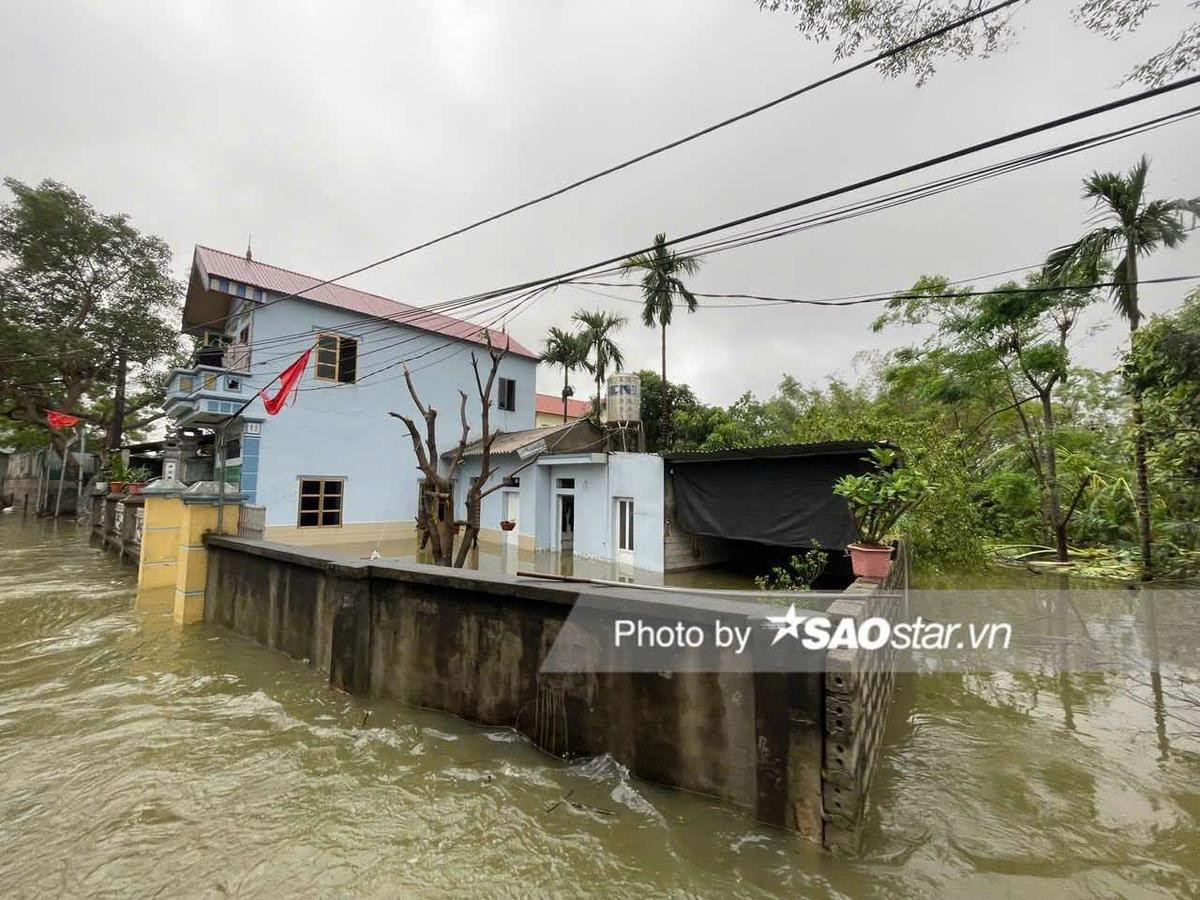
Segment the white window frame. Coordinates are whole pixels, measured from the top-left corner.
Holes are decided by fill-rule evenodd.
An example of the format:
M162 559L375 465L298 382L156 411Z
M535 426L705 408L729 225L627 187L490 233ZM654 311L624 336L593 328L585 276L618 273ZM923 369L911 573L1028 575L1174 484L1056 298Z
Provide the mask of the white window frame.
M614 545L616 549L618 561L624 563L632 563L636 544L634 529L635 518L634 513L635 508L633 498L627 497L615 497L614 502Z
M517 382L515 378L500 377L498 380L498 394L497 405L499 410L506 411L516 411L517 405L517 392L516 390ZM511 395L509 399L509 405L505 406L505 385L509 386L509 392Z

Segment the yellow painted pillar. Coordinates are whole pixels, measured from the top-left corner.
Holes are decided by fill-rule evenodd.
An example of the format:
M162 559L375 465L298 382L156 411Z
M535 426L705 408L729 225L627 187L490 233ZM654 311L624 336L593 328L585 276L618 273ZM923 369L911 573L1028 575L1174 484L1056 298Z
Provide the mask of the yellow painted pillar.
M169 479L160 479L145 488L143 494L145 498L143 529L138 571L138 593L174 588L177 577L177 564L180 541L180 530L184 508L180 498L185 485Z
M218 508L217 486L215 482L200 482L186 489L181 496L183 512L178 535L178 559L173 616L175 622L184 625L201 623L204 618L204 600L207 577L208 553L203 541L204 534L217 532ZM223 534L237 534L241 504L244 496L228 489L224 494Z

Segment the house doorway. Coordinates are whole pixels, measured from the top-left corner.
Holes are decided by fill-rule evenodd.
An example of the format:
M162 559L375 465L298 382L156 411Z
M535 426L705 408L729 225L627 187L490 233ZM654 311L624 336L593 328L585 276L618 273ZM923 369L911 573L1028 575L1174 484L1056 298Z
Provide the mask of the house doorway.
M558 549L564 553L572 553L574 545L574 530L575 498L573 494L562 493L558 495Z

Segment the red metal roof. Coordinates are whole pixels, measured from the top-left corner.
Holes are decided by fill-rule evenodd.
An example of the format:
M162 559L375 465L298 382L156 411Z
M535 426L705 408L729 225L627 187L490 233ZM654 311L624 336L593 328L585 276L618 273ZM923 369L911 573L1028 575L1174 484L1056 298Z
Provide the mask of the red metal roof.
M538 393L535 395L536 407L536 412L561 416L563 412L563 404L561 396ZM569 418L578 418L586 414L591 409L591 401L568 399L567 408L567 414Z
M195 260L207 275L216 276L284 295L297 294L303 299L366 315L393 318L400 324L480 344L484 344L483 328L477 324L432 312L378 295L337 284L320 285L321 279L260 262L247 259L243 256L196 245ZM534 359L538 356L516 340L491 330L492 343L500 347L508 340L509 352Z

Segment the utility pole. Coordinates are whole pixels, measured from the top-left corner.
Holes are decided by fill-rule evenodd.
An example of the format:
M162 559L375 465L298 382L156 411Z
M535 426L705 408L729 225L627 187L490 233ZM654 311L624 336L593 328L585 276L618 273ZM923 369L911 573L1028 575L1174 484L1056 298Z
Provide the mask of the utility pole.
M123 424L125 416L126 398L127 359L125 350L121 349L118 353L118 369L114 400L113 414L109 429L108 442L108 449L111 454L119 448L123 435Z

